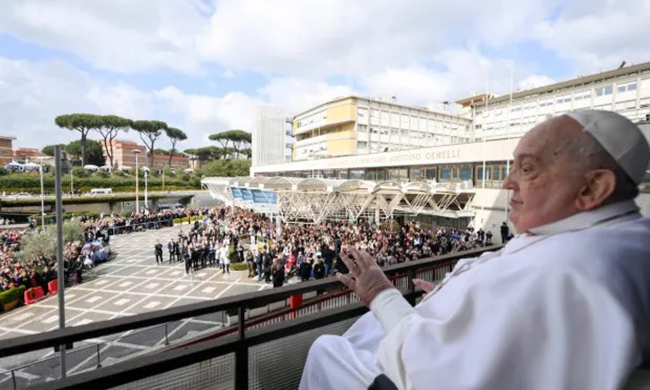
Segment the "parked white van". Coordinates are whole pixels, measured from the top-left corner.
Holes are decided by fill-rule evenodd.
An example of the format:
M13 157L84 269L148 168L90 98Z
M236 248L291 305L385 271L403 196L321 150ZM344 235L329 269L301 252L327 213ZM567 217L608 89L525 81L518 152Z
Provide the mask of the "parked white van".
M95 188L90 191L90 195L105 195L112 194L112 189L110 188Z

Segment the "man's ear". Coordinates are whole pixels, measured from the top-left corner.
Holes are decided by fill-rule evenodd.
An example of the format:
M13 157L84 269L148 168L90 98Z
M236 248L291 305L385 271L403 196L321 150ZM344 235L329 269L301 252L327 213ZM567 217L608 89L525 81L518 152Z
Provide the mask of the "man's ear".
M587 211L592 210L600 206L613 194L616 187L616 175L612 170L602 169L599 169L588 172L586 176L586 180L584 185L579 192L576 201L576 207L581 211Z

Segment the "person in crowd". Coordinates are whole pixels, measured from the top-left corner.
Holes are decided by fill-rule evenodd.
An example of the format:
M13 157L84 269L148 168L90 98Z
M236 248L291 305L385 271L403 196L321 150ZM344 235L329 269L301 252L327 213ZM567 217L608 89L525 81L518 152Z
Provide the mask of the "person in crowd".
M313 267L313 275L314 279L321 279L325 277L325 267L322 260L320 258L318 259L317 259Z
M163 247L159 240L157 240L155 246L154 244L154 249L156 261L157 264L161 263L161 265L164 261L163 260Z
M249 249L246 253L246 261L248 269L248 278L253 278L256 276L255 269L255 264L253 251Z
M500 228L500 232L502 241L500 241L504 244L506 244L508 240L509 234L509 228L507 224L508 223L504 221L501 226Z
M299 389L357 389L380 388L417 389L579 389L604 390L625 388L630 374L650 358L650 261L650 218L643 218L634 200L650 160L650 146L638 127L623 116L610 111L582 110L551 118L532 128L519 142L514 152L514 164L502 186L512 192L509 218L518 233L502 250L460 260L446 278L435 287L426 281L414 280L428 294L413 308L387 278L370 253L349 245L339 254L351 272L338 278L353 291L371 309L341 336L321 336L311 345Z
M271 271L273 287L275 288L284 286L283 285L285 280L285 273L284 268L277 259L273 263Z
M299 274L302 281L306 281L310 280L312 272L312 261L310 260L304 260L300 265L299 270Z
M221 252L222 272L226 274L230 274L230 260L229 247L225 244L226 243L222 244Z
M174 247L175 243L173 239L170 239L170 240L167 245L169 258L169 263L171 264L174 260L174 256L175 252Z

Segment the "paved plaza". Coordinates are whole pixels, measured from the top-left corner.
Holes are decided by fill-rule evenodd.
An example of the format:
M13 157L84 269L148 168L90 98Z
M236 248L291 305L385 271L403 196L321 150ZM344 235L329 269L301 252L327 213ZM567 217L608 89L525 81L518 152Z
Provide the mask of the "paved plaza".
M233 271L228 275L215 268L206 268L193 275L185 275L184 264L179 262L156 265L153 249L156 240L160 240L165 249L165 258L167 260L166 243L182 229L188 231L190 226L184 226L115 236L111 236L111 260L84 274L84 283L66 289L66 326L77 326L94 322L244 293L271 287L247 278L247 271ZM77 372L97 365L97 345L99 345L100 361L107 363L106 359L117 359L139 353L144 353L165 344L165 326L157 327L115 335L98 340L89 340L74 347L69 356L68 369ZM58 297L52 296L37 303L0 315L0 339L40 333L58 328ZM0 359L0 368L12 369L37 360L43 360L16 371L18 382L27 382L57 375L58 362L52 350L46 350L7 359ZM221 313L217 313L167 324L167 338L172 342L220 329L226 320ZM10 373L3 376L0 369L0 389L6 388L11 380Z

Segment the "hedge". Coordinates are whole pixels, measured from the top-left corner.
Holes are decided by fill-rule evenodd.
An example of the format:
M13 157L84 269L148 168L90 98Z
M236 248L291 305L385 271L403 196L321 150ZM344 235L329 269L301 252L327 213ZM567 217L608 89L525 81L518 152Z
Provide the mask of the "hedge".
M112 188L114 192L130 192L135 190L135 177L125 177L113 176L109 178L95 177L75 177L73 183L75 191L87 192L94 188ZM39 195L41 190L40 181L40 176L37 174L23 173L0 176L0 191L21 192L33 192ZM200 189L200 177L192 177L184 180L183 178L166 178L165 183L165 190L169 190ZM162 190L162 179L149 177L148 186L150 191L157 191ZM54 189L54 177L48 174L44 179L44 188L46 193L53 193ZM63 175L62 186L65 192L70 190L70 175ZM140 186L144 189L144 182L140 178Z
M68 220L74 217L87 217L93 219L99 218L100 214L95 212L89 211L82 211L78 212L63 212L63 220ZM49 221L54 221L50 223L55 223L56 217L56 213L46 213L45 217L46 223ZM36 219L39 224L41 220L41 214L33 214L28 216L28 219Z
M245 262L241 262L237 263L232 263L230 267L233 271L247 271L248 269L248 264Z
M4 305L12 302L21 298L22 297L25 290L25 286L18 286L20 287L15 287L8 290L0 293L0 303Z
M189 223L202 220L202 216L187 216L189 217L179 218L173 219L173 224L175 225L183 223Z

